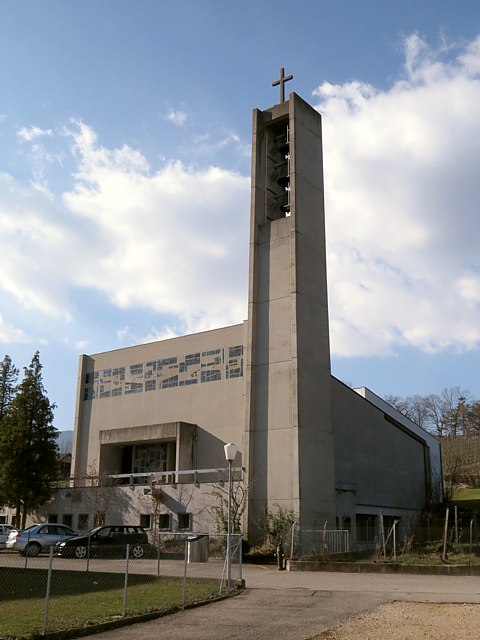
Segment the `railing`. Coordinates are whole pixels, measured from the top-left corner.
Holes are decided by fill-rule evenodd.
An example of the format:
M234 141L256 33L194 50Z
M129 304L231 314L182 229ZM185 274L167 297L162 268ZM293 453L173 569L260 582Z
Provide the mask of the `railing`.
M318 530L300 530L297 526L293 525L290 531L285 535L284 542L284 549L287 556L290 551L290 557L314 557L321 558L332 555L344 553L350 551L350 534L348 530L330 530L326 529Z
M181 484L198 484L207 482L210 483L215 482L219 483L228 482L229 468L211 468L209 469L179 470L159 471L147 473L110 474L108 478L121 481L121 483L134 485L139 484L152 486L166 484L172 485ZM243 467L236 467L232 469L235 481L240 480L244 469Z

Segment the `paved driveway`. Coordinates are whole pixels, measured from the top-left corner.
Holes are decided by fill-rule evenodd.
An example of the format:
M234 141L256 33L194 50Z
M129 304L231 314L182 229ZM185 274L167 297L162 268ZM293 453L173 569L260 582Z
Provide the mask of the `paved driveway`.
M306 572L281 572L271 567L257 567L245 566L244 573L247 588L242 594L223 601L184 611L152 621L97 634L93 637L97 640L141 640L214 640L236 639L249 640L302 640L337 625L345 620L382 603L395 600L421 602L457 602L480 603L480 577L427 576Z

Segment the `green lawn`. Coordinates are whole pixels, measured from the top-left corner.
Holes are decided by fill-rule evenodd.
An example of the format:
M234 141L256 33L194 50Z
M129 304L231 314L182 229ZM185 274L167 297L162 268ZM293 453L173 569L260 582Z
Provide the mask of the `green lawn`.
M61 571L53 573L51 588L52 596L49 603L47 631L57 631L91 625L120 618L123 610L123 586L124 576L119 574L85 573L70 571ZM27 638L42 632L44 618L46 571L40 570L8 569L0 568L0 638ZM170 579L132 574L129 578L126 612L127 616L154 611L165 611L182 604L183 597L181 579ZM185 601L190 602L207 599L219 593L218 581L188 581Z
M452 498L452 504L458 504L462 503L462 506L472 506L472 508L479 506L476 503L480 504L480 489L464 488L460 488L454 490ZM471 502L471 505L463 504L467 502Z

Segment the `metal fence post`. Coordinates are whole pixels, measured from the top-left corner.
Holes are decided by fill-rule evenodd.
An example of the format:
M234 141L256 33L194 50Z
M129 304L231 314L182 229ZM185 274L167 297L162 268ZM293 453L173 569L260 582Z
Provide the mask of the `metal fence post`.
M126 544L126 554L125 575L124 586L123 603L123 607L122 616L125 617L126 615L127 598L128 580L129 562L130 548L130 544Z
M48 615L49 603L51 584L52 564L53 556L53 546L50 546L49 553L49 559L47 579L46 593L45 598L44 612L43 631L44 636L47 630L48 620Z
M24 558L25 556L24 568L26 569L28 565L29 546L30 536L30 532L29 530L27 537L27 543L24 550Z
M239 560L239 578L240 584L242 583L243 579L243 541L241 533L238 538Z
M91 547L91 538L92 537L88 536L87 551L87 562L86 571L89 572L90 557Z
M186 585L187 575L188 553L188 543L187 539L185 539L184 550L184 568L182 588L182 602L183 606L185 606L186 600Z
M160 538L160 534L158 534L157 556L157 576L160 576L160 553L161 555L160 546L161 543Z

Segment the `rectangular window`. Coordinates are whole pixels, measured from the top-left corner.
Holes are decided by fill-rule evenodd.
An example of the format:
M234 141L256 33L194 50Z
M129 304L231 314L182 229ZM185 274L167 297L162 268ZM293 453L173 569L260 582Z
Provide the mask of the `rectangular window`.
M171 518L169 513L163 513L158 515L158 526L159 530L169 531L171 528Z
M7 524L7 516L3 515L0 515L0 524Z
M154 379L152 380L147 380L145 383L145 391L152 391L156 390L156 380Z
M136 393L143 392L143 383L134 383L132 382L128 383L129 382L125 383L125 395L130 394Z
M363 542L374 543L376 539L377 527L377 518L375 515L363 514L356 514L356 534L357 542Z
M105 520L106 516L105 512L101 511L97 511L94 515L94 527L99 526L105 525Z
M190 530L191 528L191 514L189 513L179 513L178 516L178 530Z
M229 358L237 357L243 355L243 348L242 344L237 346L231 347L229 349Z
M216 350L211 350L203 352L202 353L202 357L210 356L212 355L216 355L220 353L220 349L214 349Z
M140 514L140 526L144 528L145 529L150 529L151 525L151 515L149 514Z
M227 379L231 379L241 377L243 377L243 366L239 366L241 367L232 367L228 370L227 371Z
M167 378L162 381L162 389L176 387L178 386L178 375L177 375Z
M78 517L78 524L77 526L78 530L83 531L87 531L89 528L89 514L79 514Z
M63 514L62 519L62 523L67 526L72 527L72 514Z
M348 516L337 516L337 529L342 530L346 530L350 532L351 532L351 518Z
M133 445L132 469L132 473L149 473L169 471L175 469L175 442L162 442Z
M157 362L155 361L149 361L151 362L146 362L145 367L145 378L148 378L154 375L156 371L157 366Z
M130 365L130 374L131 376L142 377L143 375L143 363L139 363L141 364Z
M119 387L112 389L112 397L121 396L122 394L122 387Z
M58 520L58 514L48 514L48 518L47 519L49 523L56 523Z
M201 383L221 380L221 371L217 369L212 369L214 370L205 370L201 372Z

